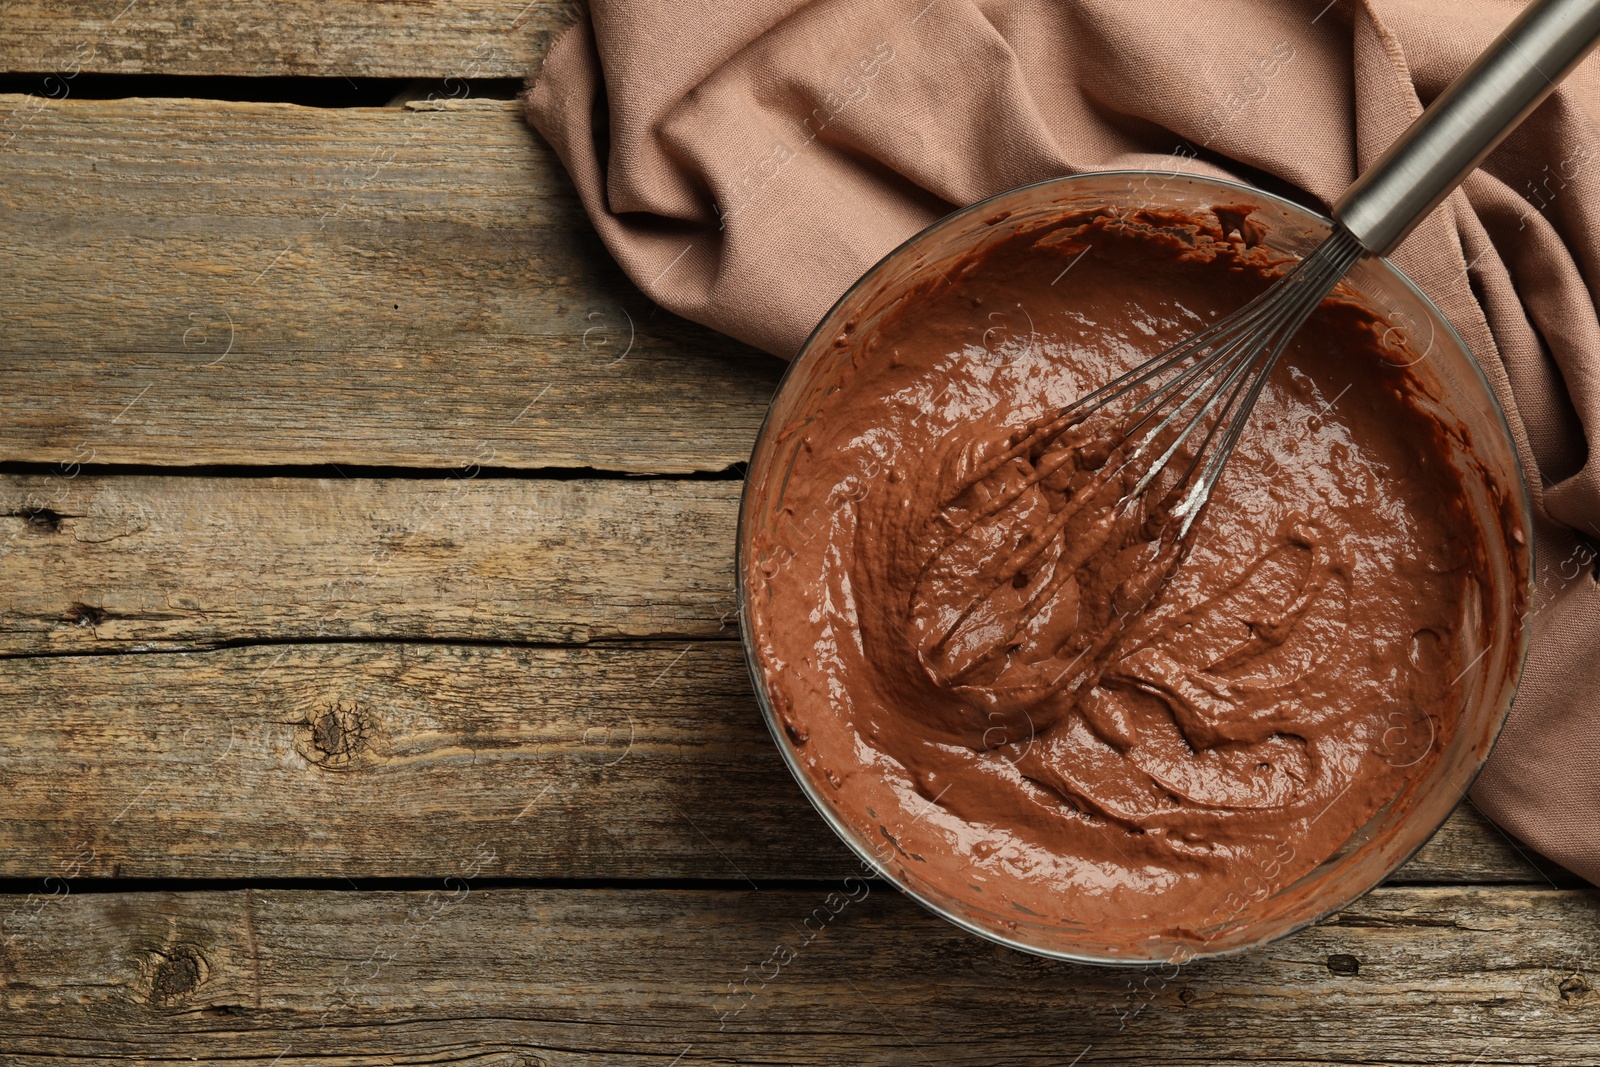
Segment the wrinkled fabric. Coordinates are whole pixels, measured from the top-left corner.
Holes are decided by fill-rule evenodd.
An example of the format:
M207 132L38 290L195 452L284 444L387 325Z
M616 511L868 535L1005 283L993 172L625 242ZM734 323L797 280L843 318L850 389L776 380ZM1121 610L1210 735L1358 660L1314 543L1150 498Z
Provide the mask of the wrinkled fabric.
M529 119L561 156L604 243L633 280L659 305L788 359L843 290L893 247L955 208L1022 184L1082 171L1136 167L1207 174L1258 184L1324 210L1517 13L1506 0L1179 0L1131 4L1121 0L751 0L713 7L676 0L591 0L591 13L555 43L525 100ZM1536 514L1534 640L1512 716L1472 797L1506 831L1591 881L1600 880L1600 461L1589 455L1585 429L1600 430L1600 59L1591 56L1391 257L1439 306L1467 342L1505 408L1531 484Z

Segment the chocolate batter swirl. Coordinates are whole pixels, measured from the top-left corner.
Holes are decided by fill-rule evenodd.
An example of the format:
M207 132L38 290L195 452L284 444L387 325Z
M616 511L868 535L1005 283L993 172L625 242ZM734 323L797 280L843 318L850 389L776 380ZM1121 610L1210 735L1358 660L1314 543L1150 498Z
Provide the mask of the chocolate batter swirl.
M1205 220L1096 212L997 243L902 303L900 312L857 338L854 365L808 426L792 428L798 446L782 499L789 521L756 537L769 576L755 610L756 643L776 707L806 764L868 840L881 841L907 874L1001 914L1044 917L1096 929L1108 944L1206 927L1314 867L1412 779L1454 729L1470 587L1483 553L1439 426L1412 406L1406 372L1377 355L1384 326L1351 302L1325 302L1275 370L1214 496L1181 553L1143 507L1121 507L1122 483L1103 477L1112 441L1075 433L1041 449L1015 449L1029 425L1261 291L1281 265Z

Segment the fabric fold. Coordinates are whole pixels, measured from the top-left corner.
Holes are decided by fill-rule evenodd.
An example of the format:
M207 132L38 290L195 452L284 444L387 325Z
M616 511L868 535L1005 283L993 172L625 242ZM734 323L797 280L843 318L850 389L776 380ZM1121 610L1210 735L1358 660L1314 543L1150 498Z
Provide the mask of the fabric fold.
M1515 15L1516 5L1497 0L1182 0L1138 6L1111 0L759 0L714 10L658 0L591 0L590 14L556 41L525 101L529 120L559 153L603 242L632 280L662 307L789 359L833 301L882 255L952 209L1021 184L1080 171L1129 168L1210 174L1263 185L1323 211ZM1467 343L1504 406L1531 485L1536 513L1534 640L1515 711L1472 798L1506 830L1591 881L1600 881L1600 460L1588 451L1588 430L1600 430L1600 59L1591 56L1397 251L1393 260L1435 301Z

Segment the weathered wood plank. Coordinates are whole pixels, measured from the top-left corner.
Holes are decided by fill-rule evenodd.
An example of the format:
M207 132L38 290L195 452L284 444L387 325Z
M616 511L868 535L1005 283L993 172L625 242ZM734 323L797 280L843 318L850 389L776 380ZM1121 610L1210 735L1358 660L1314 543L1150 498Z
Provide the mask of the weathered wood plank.
M735 637L732 553L739 487L734 482L577 480L557 481L489 478L387 479L89 477L0 477L0 651L12 653L199 647L232 642L362 638L571 643L627 637ZM1541 881L1532 856L1468 808L1457 814L1400 875L1414 881ZM1545 865L1556 884L1570 884L1570 875ZM747 702L736 676L725 688Z
M431 109L336 109L180 100L50 101L0 96L0 136L9 136L0 193L0 262L9 288L0 308L0 459L51 463L252 464L350 463L439 467L590 467L637 472L719 470L747 458L781 363L656 309L628 282L602 248L552 152L529 130L512 102L467 102Z
M786 772L756 710L739 647L731 640L561 649L358 644L265 646L196 653L21 658L0 661L0 774L6 818L0 821L0 876L58 877L72 868L83 877L444 876L484 841L497 851L496 877L784 879L841 877L855 868ZM1547 882L1506 840L1480 820L1459 812L1443 834L1396 877L1409 882Z
M227 642L356 637L513 642L580 642L619 637L736 636L732 557L741 482L727 481L550 480L457 475L422 479L135 477L0 477L0 653L201 647Z
M1600 898L1592 891L1504 889L1383 889L1335 919L1264 950L1181 968L1139 972L1067 965L1027 957L965 935L879 885L853 881L812 891L754 892L475 889L471 864L432 893L267 892L61 896L26 902L11 898L0 972L6 1018L0 1054L14 1067L163 1061L316 1065L461 1064L488 1067L693 1063L1051 1064L1584 1064L1600 1045Z
M1534 852L1498 828L1468 802L1463 802L1422 849L1390 879L1390 884L1421 884L1534 883L1554 888L1588 885L1582 879Z
M0 825L0 871L7 875L53 874L87 848L96 859L85 875L214 877L409 876L452 872L480 840L493 843L504 862L497 875L535 877L761 877L838 873L850 863L789 778L753 705L738 647L729 641L648 647L522 648L358 644L243 648L202 653L12 659L0 663L0 768L4 768L6 819Z
M452 0L448 4L403 0L102 0L64 4L47 0L8 0L0 10L6 31L0 35L0 71L26 72L273 76L277 75L490 78L524 77L544 53L551 37L574 21L576 5L568 0Z

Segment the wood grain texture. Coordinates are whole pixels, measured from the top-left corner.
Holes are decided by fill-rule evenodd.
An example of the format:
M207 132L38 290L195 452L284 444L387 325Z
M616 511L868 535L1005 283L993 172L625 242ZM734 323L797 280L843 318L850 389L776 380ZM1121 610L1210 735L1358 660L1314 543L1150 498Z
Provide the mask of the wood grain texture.
M600 245L553 153L530 131L512 102L465 100L423 108L323 109L183 100L54 101L0 96L0 138L9 138L0 193L0 261L8 286L0 308L0 459L49 463L234 464L348 463L446 468L590 467L633 472L720 470L747 459L781 363L653 307L626 279Z
M758 717L737 644L690 642L649 647L511 648L360 644L245 648L203 653L13 659L0 664L0 707L7 708L0 749L7 787L0 869L6 875L49 875L87 848L96 858L86 877L443 876L482 840L494 844L503 863L488 874L510 877L683 877L729 879L830 875L850 868L845 850L810 812Z
M1600 1041L1600 901L1463 807L1395 879L1331 921L1258 953L1137 975L1033 960L968 937L859 873L790 780L758 716L729 618L735 482L522 479L491 470L719 471L746 458L780 365L652 307L615 267L593 234L558 164L509 103L456 99L346 112L223 102L77 99L78 72L444 78L446 93L470 94L464 79L522 77L573 13L569 5L519 0L150 0L68 4L0 0L0 69L41 73L49 99L0 97L0 271L0 460L53 465L49 476L0 475L0 657L0 728L0 876L46 878L38 892L0 895L0 1064L11 1067L168 1062L325 1066L751 1063L994 1064L1593 1064ZM286 878L436 878L434 891L101 892L104 877ZM436 478L94 477L78 464L351 464L434 468ZM504 878L717 881L739 890L503 886Z
M7 1018L0 1053L10 1067L167 1061L356 1067L433 1064L516 1067L604 1064L1050 1064L1590 1064L1600 1041L1600 899L1594 891L1483 889L1380 889L1338 917L1256 953L1145 972L1074 966L1024 956L963 934L879 885L853 881L810 891L750 892L476 889L471 865L429 893L246 891L225 893L64 895L40 900L7 917L12 936L0 952L0 996Z
M84 0L69 4L39 0L9 0L0 6L0 70L22 72L275 76L517 78L527 75L546 50L550 38L575 20L577 4L552 0L327 0Z
M1461 884L1530 883L1552 888L1580 887L1588 884L1576 875L1537 854L1496 826L1468 801L1462 803L1422 849L1390 879L1390 884L1435 883Z
M569 643L640 637L735 638L732 548L740 485L735 482L478 479L51 477L0 478L0 651L12 654L193 648L232 643L366 638ZM1444 826L1400 877L1424 881L1541 881L1536 864L1560 885L1572 877L1528 854L1468 808ZM732 674L717 690L731 703L750 708L741 668L723 648L712 659ZM200 715L216 694L201 686L187 689Z
M6 819L0 822L0 876L60 876L77 862L83 877L443 877L485 841L496 850L495 877L764 880L843 877L856 863L815 814L782 764L757 711L739 645L729 640L574 648L522 648L364 643L251 647L196 653L36 657L0 661L0 750ZM1496 882L1552 884L1482 819L1460 812L1396 879L1416 883Z
M0 476L0 654L198 647L230 642L367 637L441 640L578 643L622 637L734 636L733 551L740 481L549 480L442 475L415 479Z

